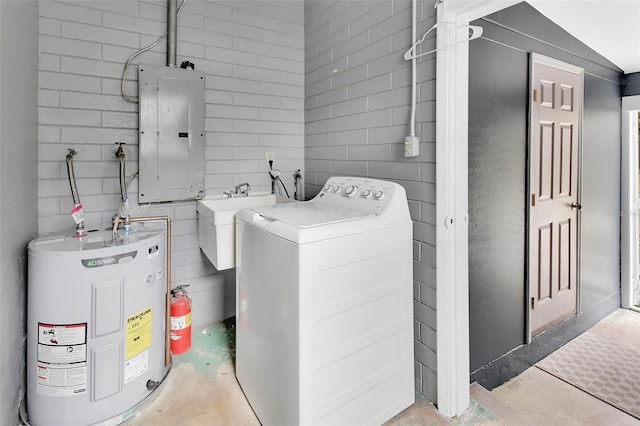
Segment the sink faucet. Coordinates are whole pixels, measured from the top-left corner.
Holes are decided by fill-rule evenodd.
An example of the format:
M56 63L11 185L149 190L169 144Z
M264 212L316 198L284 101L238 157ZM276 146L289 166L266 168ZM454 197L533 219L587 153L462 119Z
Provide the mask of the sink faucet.
M233 198L239 196L248 196L248 194L251 189L249 183L243 183L236 186L235 189L236 190L232 189L224 191L224 194L229 198Z
M250 183L244 183L237 185L235 188L235 194L238 195L247 195L251 188L249 184Z

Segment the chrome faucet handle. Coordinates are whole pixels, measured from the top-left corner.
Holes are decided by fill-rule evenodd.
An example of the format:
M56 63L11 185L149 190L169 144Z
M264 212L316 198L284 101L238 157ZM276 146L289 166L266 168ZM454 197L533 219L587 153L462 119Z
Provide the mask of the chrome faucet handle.
M238 194L248 194L248 193L251 189L249 183L244 183L237 185L235 188L235 193Z
M235 194L234 190L232 189L228 189L230 190L226 190L222 193L225 195L227 195L228 198L233 198Z

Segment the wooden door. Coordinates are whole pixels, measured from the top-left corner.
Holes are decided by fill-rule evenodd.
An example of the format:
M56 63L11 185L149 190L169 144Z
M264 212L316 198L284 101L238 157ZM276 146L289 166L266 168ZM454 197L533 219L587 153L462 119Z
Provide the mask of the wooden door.
M529 224L529 325L530 335L535 335L576 313L577 303L578 215L581 207L578 201L579 156L583 77L582 69L534 54L531 59L529 182L530 193Z

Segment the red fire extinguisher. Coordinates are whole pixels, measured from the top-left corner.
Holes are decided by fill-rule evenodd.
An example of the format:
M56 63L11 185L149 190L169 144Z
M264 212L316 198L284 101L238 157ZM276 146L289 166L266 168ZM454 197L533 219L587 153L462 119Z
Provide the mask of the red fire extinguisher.
M170 318L170 349L173 355L182 354L191 348L191 301L184 287L188 286L178 286L171 291Z

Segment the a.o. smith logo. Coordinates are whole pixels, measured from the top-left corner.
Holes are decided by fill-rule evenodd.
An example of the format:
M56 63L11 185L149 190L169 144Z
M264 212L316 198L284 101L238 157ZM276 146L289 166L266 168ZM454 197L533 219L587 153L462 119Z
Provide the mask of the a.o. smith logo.
M130 252L113 256L97 258L89 259L81 259L82 265L88 268L93 268L111 265L115 264L122 263L133 260L137 256L137 251Z

